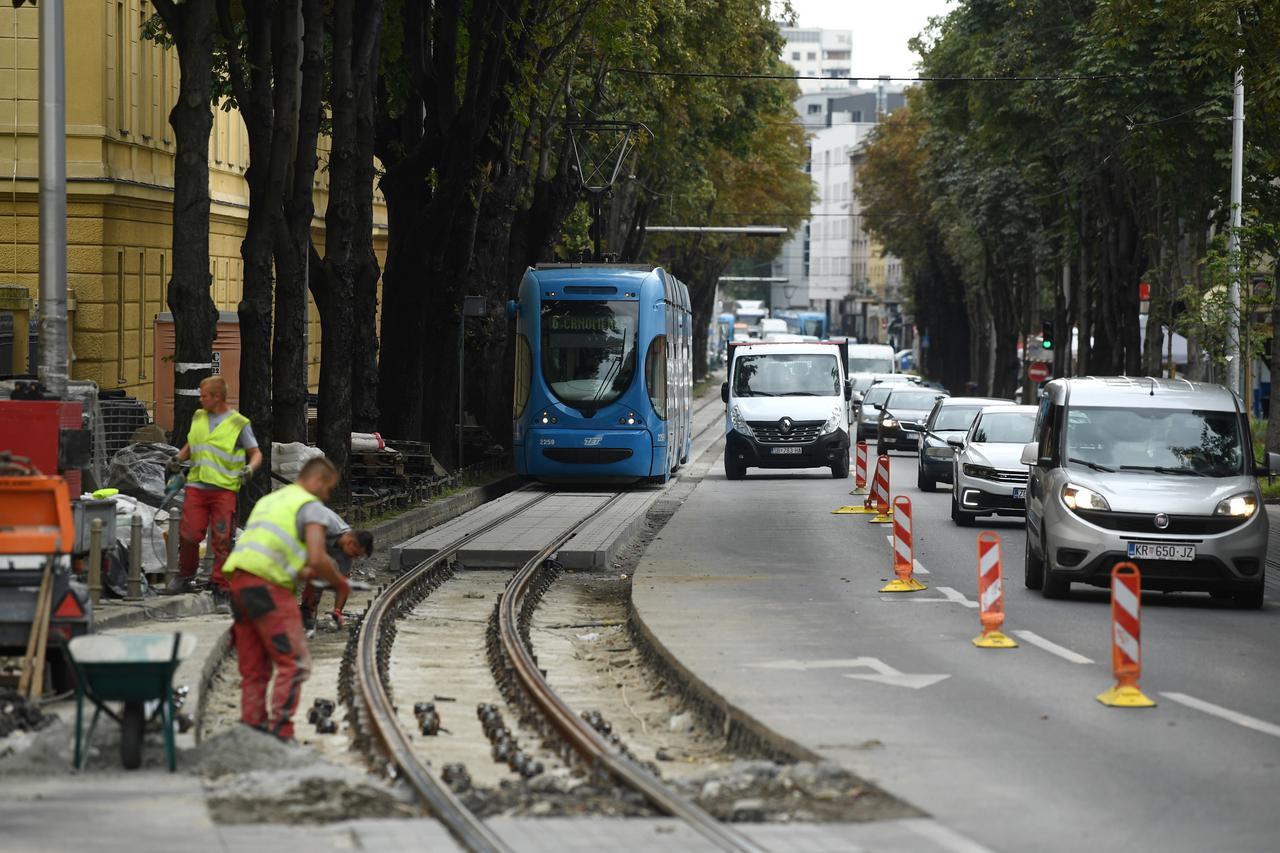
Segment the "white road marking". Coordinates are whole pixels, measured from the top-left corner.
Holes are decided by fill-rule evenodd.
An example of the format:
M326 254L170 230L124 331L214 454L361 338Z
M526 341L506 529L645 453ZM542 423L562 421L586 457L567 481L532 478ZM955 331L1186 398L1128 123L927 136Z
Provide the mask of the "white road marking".
M990 849L935 820L914 818L900 821L900 825L922 837L931 841L950 853L994 853Z
M1173 692L1161 692L1161 696L1192 708L1237 724L1244 727L1280 738L1280 726L1255 718L1191 696L1183 693Z
M820 669L852 669L863 668L873 670L873 674L845 673L845 677L876 682L892 686L906 687L918 690L936 683L950 677L946 674L916 674L904 673L877 658L871 657L860 657L849 659L825 659L810 661L791 659L750 664L752 667L796 671L804 671Z
M941 586L936 588L945 595L949 601L961 604L966 607L976 610L979 606L978 602L969 600L961 593L957 590L953 588L945 586Z
M1025 630L1012 631L1017 636L1038 647L1070 662L1078 664L1092 664L1093 660L1045 638L1031 631Z
M931 573L917 560L913 559L913 573L917 574L927 575ZM891 550L895 547L895 541L893 536L885 536L886 540Z
M951 587L939 586L934 589L942 593L944 597L923 597L912 595L880 596L880 601L893 602L938 603L956 603L971 609L977 609L979 606L978 602L967 599L963 594Z
M804 661L792 659L754 663L748 666L759 668L800 671L806 671L814 669L845 668L855 668L870 665L866 662L873 659L860 657L849 659L823 659L808 661Z

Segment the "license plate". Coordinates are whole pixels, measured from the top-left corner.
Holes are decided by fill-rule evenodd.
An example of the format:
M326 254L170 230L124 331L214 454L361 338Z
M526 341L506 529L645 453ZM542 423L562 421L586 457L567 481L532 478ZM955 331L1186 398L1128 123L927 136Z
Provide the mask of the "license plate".
M1195 547L1191 545L1181 545L1134 542L1129 542L1127 548L1129 558L1175 561L1192 561L1196 559Z
M802 448L797 446L789 446L787 447L775 447L771 448L771 455L798 455L802 453Z
M1013 488L1012 493L1012 499L1021 499L1025 498L1026 494L1026 488Z

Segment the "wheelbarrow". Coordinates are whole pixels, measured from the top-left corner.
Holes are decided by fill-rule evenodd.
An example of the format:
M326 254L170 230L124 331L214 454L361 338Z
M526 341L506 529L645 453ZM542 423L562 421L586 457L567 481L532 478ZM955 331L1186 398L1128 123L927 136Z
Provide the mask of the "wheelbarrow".
M148 723L158 717L163 731L165 755L170 772L176 770L174 735L175 715L172 678L179 663L191 655L197 643L196 636L178 634L95 635L73 638L68 648L76 680L76 727L74 767L79 770L87 758L88 747L101 714L105 713L121 726L121 759L125 769L136 769L141 765L144 734ZM82 737L85 700L92 703L95 708L87 733ZM123 703L119 714L107 706L109 702ZM154 709L148 713L147 706L154 702Z

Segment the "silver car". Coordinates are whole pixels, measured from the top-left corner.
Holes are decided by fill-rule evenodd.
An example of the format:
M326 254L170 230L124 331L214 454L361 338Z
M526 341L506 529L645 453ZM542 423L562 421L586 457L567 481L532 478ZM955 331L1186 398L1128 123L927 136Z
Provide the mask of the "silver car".
M1073 582L1105 587L1116 562L1131 561L1139 566L1143 588L1170 591L1207 591L1242 608L1259 608L1263 600L1268 521L1258 484L1247 415L1238 396L1219 386L1179 380L1116 377L1054 380L1046 385L1037 416L1035 439L1025 447L1021 459L1031 467L1027 495L1025 584L1051 598L1066 597ZM1268 454L1268 469L1280 471L1280 455Z
M955 448L952 476L951 518L958 526L971 526L980 515L1022 516L1025 512L1028 475L1026 465L1021 462L1022 451L1032 438L1037 410L1035 406L1020 406L998 403L980 409L966 434L947 437L948 444Z

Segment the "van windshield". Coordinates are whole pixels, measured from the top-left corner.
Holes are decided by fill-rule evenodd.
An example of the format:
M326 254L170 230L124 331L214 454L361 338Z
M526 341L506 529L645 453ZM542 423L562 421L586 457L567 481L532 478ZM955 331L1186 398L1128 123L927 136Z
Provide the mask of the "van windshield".
M780 354L742 355L735 360L733 370L734 397L765 396L842 396L838 358L833 354Z
M1143 471L1170 475L1224 477L1241 475L1245 467L1240 421L1237 413L1221 411L1079 407L1069 409L1065 436L1069 462L1115 470Z
M849 374L858 373L893 373L893 358L865 358L850 356L848 360L848 370Z
M617 399L629 386L635 373L638 303L625 301L549 300L542 304L542 368L544 377L552 393L560 400L589 416L603 406Z

